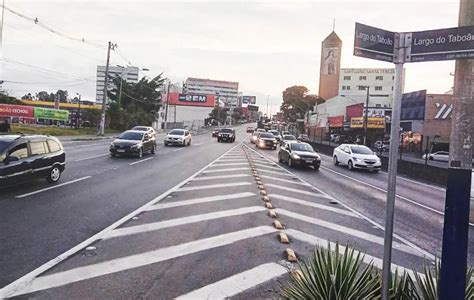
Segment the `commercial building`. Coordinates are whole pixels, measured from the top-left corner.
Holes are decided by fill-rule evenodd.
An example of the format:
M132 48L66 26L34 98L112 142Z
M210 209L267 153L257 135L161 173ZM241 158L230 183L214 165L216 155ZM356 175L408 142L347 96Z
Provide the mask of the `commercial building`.
M187 78L185 85L185 93L201 95L215 95L218 99L220 101L224 103L225 107L231 109L239 106L239 94L238 90L239 84L238 82L195 78Z
M192 94L187 94L171 92L165 99L167 99L169 103L165 103L164 110L165 118L167 122L167 130L173 127L178 128L198 129L197 128L205 126L205 121L213 109L216 105L216 95ZM164 125L161 126L164 130Z
M340 68L342 44L342 41L337 34L333 31L327 38L323 40L321 48L320 74L319 79L319 96L324 99L330 99L338 95L339 82L340 78Z
M109 79L108 90L111 90L115 88L113 81L114 78L120 77L127 82L132 83L137 83L139 78L139 67L129 67L109 66ZM97 66L96 92L96 103L102 103L103 99L103 93L104 89L105 79L106 66Z

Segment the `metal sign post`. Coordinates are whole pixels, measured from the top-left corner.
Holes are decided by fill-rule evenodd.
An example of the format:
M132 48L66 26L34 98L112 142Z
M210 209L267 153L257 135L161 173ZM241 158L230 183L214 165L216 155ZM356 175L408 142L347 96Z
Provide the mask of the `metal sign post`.
M382 285L382 299L388 300L391 278L391 262L396 186L398 148L400 139L399 135L403 73L403 62L437 61L444 60L458 60L456 65L455 102L455 115L452 128L450 152L450 165L447 185L442 260L439 299L463 299L465 293L468 231L469 224L472 146L471 141L472 90L473 78L472 74L473 62L469 61L462 62L461 59L474 59L474 26L468 26L427 31L403 33L396 33L365 25L356 23L355 34L354 55L394 63L395 67L395 76L389 159L386 214ZM474 0L461 0L460 19L460 25L471 25L474 21Z

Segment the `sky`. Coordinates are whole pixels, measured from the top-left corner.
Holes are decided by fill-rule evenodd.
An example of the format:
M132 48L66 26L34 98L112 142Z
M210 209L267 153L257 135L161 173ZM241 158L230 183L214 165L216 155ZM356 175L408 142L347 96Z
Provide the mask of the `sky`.
M67 89L70 95L81 94L83 99L95 99L96 65L105 65L108 40L118 44L118 49L111 54L111 65L133 65L150 70L139 75L152 77L160 73L174 82L184 81L188 77L196 77L239 82L239 90L246 95L257 95L257 104L266 112L267 95L271 104L269 110L276 112L282 101L282 91L293 85L304 85L314 94L318 94L321 42L332 30L335 19L335 30L343 42L341 68L391 68L392 64L353 56L354 29L357 22L392 31L404 32L457 27L459 1L417 0L379 1L347 0L317 1L222 1L98 0L91 1L81 0L5 0L5 6L41 22L68 37L52 33L32 22L5 10L0 80L8 81L2 87L12 95L21 96L29 92L33 94L43 90L54 92L59 89ZM426 89L430 93L445 93L453 86L454 61L406 64L405 92ZM85 39L87 44L66 37Z

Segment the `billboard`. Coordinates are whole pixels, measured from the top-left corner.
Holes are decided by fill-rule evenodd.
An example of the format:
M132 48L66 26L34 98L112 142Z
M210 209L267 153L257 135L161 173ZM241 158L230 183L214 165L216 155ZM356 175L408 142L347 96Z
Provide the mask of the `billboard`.
M367 128L374 129L384 129L385 127L385 118L370 118L370 116L367 120ZM351 118L351 121L350 128L364 128L364 118L362 117L353 117L355 118Z
M210 107L214 107L216 103L214 95L205 95L191 94L169 93L169 105L184 106Z
M9 117L14 117L33 118L34 116L34 108L30 106L13 105L1 104L0 105L0 116Z
M401 120L405 121L406 120L425 120L426 94L426 90L421 90L413 92L409 93L402 94L401 105Z
M259 107L255 105L248 105L248 110L251 111L258 111L259 109Z
M46 119L62 121L67 121L69 118L69 111L65 110L51 109L38 107L34 107L34 118L41 119Z
M242 96L242 104L256 104L256 96Z
M344 116L335 116L333 117L329 117L328 119L329 127L332 128L342 128L343 126L344 120Z

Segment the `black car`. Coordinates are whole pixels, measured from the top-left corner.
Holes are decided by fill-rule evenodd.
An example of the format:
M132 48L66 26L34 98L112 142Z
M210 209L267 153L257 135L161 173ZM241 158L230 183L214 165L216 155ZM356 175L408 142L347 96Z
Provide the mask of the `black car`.
M275 150L277 147L277 141L275 137L272 133L263 132L258 135L258 138L256 142L256 147L262 149L269 148L273 150Z
M52 136L34 135L30 136L16 135L2 135L0 138L0 186L21 182L37 178L44 178L53 183L58 182L65 167L65 152L62 145L58 139Z
M286 143L281 146L279 151L278 158L280 163L287 162L288 166L292 167L296 165L301 165L312 166L316 170L320 169L321 162L321 158L314 150L311 145L306 143L296 142L292 142L290 143Z
M212 132L212 137L218 137L218 136L220 129L219 128L215 128Z
M217 137L217 141L219 142L223 142L225 141L234 143L236 138L235 130L230 128L224 128L220 130Z
M110 144L110 152L112 157L115 157L119 155L132 155L141 158L145 152L155 153L156 141L149 136L147 132L141 131L128 130L124 132Z
M278 143L280 143L282 139L281 135L280 134L277 130L271 130L267 132L272 133L275 137Z

